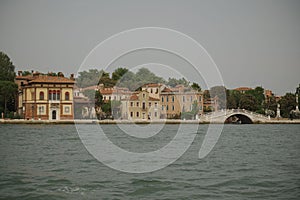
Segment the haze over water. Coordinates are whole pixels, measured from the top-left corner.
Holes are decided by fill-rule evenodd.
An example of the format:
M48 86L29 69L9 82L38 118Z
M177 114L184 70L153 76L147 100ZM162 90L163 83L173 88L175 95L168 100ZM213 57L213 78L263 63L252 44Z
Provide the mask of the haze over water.
M198 153L208 125L200 125L197 133L186 133L190 134L197 134L192 145L182 157L169 166L161 170L149 173L139 174L131 174L113 170L94 159L87 151L81 142L73 125L0 125L0 198L7 199L134 199L245 199L253 198L258 199L300 199L300 161L299 152L300 142L299 125L226 125L217 144L207 157L198 160ZM160 134L151 140L144 140L144 150L152 151L154 147L165 145L173 136L172 131L178 125L166 125ZM116 125L106 125L102 127L111 134L112 141L126 149L134 149L138 152L142 145L126 138L116 130Z

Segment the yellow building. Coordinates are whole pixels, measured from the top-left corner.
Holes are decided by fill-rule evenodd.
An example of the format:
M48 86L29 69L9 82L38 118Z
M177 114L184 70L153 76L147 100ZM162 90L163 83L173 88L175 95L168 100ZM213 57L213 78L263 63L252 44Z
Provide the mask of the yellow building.
M160 94L160 98L161 110L162 114L161 118L180 118L183 112L191 112L195 103L197 106L197 115L201 115L203 112L203 97L202 93L191 89L190 87L185 87L182 85L178 85L177 87L171 88L166 87L162 90Z
M75 81L73 75L69 78L64 77L62 73L57 76L44 75L37 72L30 74L32 75L22 76L21 70L16 78L16 82L19 88L18 103L18 112L26 119L60 120L74 119L73 94L73 89Z
M152 119L150 120L156 119L160 119L160 108L159 104L160 100L156 98L149 96L149 92L145 91L140 91L132 94L129 98L124 99L120 100L122 101L122 118L125 119L134 119L132 120L141 119Z

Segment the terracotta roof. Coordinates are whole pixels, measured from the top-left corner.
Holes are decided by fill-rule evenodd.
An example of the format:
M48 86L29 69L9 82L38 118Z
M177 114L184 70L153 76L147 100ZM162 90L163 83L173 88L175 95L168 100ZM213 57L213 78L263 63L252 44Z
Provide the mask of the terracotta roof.
M149 96L149 100L152 101L159 101L161 100L156 98L150 97Z
M16 80L31 80L35 78L31 75L26 75L28 76L16 76Z
M133 100L138 100L138 96L135 94L129 97L131 98L128 99Z
M100 92L102 94L112 94L114 92L113 88L104 88L106 89L101 89Z
M82 87L82 91L89 90L97 90L98 88L98 86L96 85L92 85L94 86L90 86L83 88Z
M134 100L138 100L138 96L136 94L132 94L134 95L130 96L129 100L136 101ZM150 97L149 96L149 100L152 101L159 101L161 100L156 98Z
M254 90L252 88L246 87L240 87L233 90L241 91L243 91Z
M70 83L74 84L75 82L75 81L65 77L50 76L44 75L42 76L33 77L33 79L28 82L31 83Z
M100 93L106 95L115 94L119 93L117 94L129 94L131 93L128 88L103 88L105 89L100 89Z
M162 86L162 84L156 83L147 83L149 84L145 84L141 87L158 87Z
M171 92L173 91L169 88L165 87L161 92Z

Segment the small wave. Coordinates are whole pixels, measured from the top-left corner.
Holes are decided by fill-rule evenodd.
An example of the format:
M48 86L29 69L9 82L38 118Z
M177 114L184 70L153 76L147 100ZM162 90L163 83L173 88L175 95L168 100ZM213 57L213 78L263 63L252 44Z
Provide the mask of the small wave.
M61 192L68 193L66 194L71 194L75 193L78 194L76 193L83 195L85 194L86 189L76 186L70 186L72 187L68 186L66 186L56 189Z

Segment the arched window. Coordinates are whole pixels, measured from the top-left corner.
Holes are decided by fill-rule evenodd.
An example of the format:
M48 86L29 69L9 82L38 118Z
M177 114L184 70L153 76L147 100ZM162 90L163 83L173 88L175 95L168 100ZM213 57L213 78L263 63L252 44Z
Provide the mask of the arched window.
M56 93L56 100L60 100L60 90L57 90Z
M69 92L66 92L65 95L65 100L70 100L70 97Z
M39 98L40 100L44 100L44 92L41 91L39 94Z
M52 100L52 90L49 90L48 97L49 100Z

